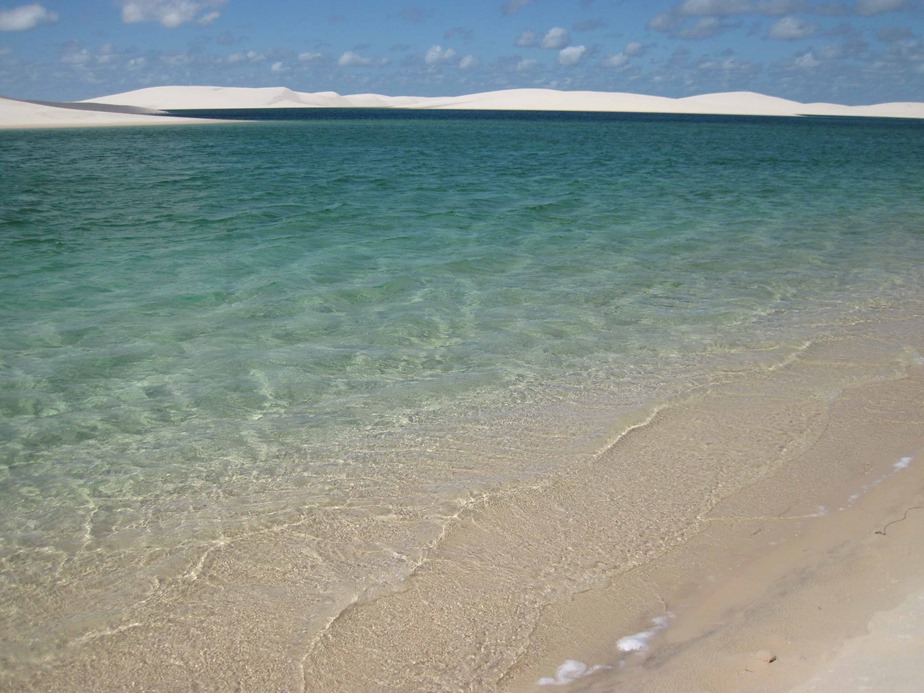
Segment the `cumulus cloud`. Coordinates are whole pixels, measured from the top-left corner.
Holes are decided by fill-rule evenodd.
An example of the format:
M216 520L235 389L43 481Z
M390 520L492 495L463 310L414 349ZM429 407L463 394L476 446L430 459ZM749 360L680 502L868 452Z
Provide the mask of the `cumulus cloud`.
M807 69L811 69L819 66L821 63L812 51L809 51L797 57L794 62L797 67Z
M248 51L235 53L227 56L226 61L231 64L242 63L257 63L265 60L265 54L256 51L250 50Z
M770 38L781 40L794 40L803 39L813 35L817 29L817 25L805 21L796 17L790 16L785 16L773 24L768 33Z
M374 61L370 58L361 56L361 55L352 51L347 51L342 54L338 60L338 65L345 67L359 67L372 65Z
M305 63L310 63L319 61L323 58L323 54L319 52L303 52L298 55L298 61Z
M531 47L537 45L538 39L537 35L534 31L526 30L520 34L515 43L519 47Z
M54 22L58 20L57 13L50 11L40 4L29 4L6 10L0 10L0 31L22 31L32 29L40 25Z
M515 68L517 72L527 72L533 70L537 68L539 64L537 60L533 59L521 59L517 64Z
M92 56L88 50L84 48L85 49L74 49L67 52L62 55L61 60L62 63L73 65L85 65L92 61Z
M279 73L286 72L288 68L280 61L276 61L271 66L271 71L274 73Z
M604 65L616 69L621 69L629 65L630 61L630 57L626 53L622 52L611 56L604 60Z
M648 23L648 28L652 30L667 33L673 32L685 19L675 10L671 10L654 16Z
M426 52L424 60L427 65L435 65L443 62L447 62L453 60L457 54L453 48L444 49L439 45L434 45Z
M201 24L209 24L220 16L217 8L223 6L227 0L119 0L122 10L122 19L124 23L156 22L167 28L174 28L186 23L197 22Z
M553 27L546 33L541 42L542 48L558 50L567 47L570 42L570 36L568 31L561 27Z
M578 64L582 59L587 50L585 46L582 45L566 47L560 50L558 58L559 64L566 66L572 66Z
M626 46L623 52L628 56L639 56L643 55L646 51L646 47L644 44L637 42L629 42Z
M471 55L466 55L460 60L459 65L459 69L465 70L472 69L478 65L478 60L475 56Z

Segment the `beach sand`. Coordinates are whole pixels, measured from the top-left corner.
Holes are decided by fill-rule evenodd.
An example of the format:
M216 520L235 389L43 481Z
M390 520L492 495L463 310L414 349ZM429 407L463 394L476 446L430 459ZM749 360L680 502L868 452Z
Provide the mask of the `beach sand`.
M234 567L234 555L217 555L209 579L155 625L158 604L103 640L71 643L52 666L38 669L21 687L32 690L91 690L103 679L111 689L175 689L196 683L216 688L328 691L379 690L772 691L919 690L924 597L924 379L920 315L913 311L806 345L794 357L765 372L729 372L727 379L655 412L592 459L466 508L426 559L397 589L352 605L328 625L320 638L304 641L297 585L267 581L264 569L282 579L284 565L248 558L265 591L256 601L248 583L223 581L222 567ZM719 455L736 463L701 474L691 461ZM298 544L264 545L268 561L298 555ZM673 516L694 512L702 509L681 535L665 532ZM642 556L631 553L635 536L646 547L662 532L662 547ZM653 485L670 485L668 494L644 493ZM530 593L559 586L563 596ZM687 466L679 479L676 467L681 458ZM529 608L542 604L538 619Z
M549 690L549 684L571 682L568 691L770 691L921 690L924 638L924 547L920 540L924 526L924 366L918 356L900 377L884 382L855 384L837 392L815 441L778 472L724 499L703 517L702 531L682 546L629 573L606 588L588 591L549 612L532 638L539 655L508 677L513 690ZM812 369L835 369L848 363L840 346L825 357L800 365L792 375L812 379ZM627 443L644 449L648 444L643 433ZM731 392L718 394L718 399L737 396Z
M205 596L154 636L139 625L104 649L67 651L61 665L37 675L34 688L73 690L98 684L101 671L113 688L161 688L182 679L178 653L202 644L201 676L229 671L243 658L260 662L243 684L279 688L298 679L310 690L367 690L371 680L382 690L402 690L412 666L440 675L440 666L459 667L459 653L471 652L468 672L457 677L469 690L548 690L558 684L589 691L752 691L917 690L924 674L921 618L924 596L924 363L920 313L913 310L877 325L812 344L791 361L763 374L729 372L727 381L658 411L579 469L566 469L530 487L474 505L459 516L432 557L395 592L347 609L310 648L285 653L304 625L293 614L300 594L276 586L264 604L244 600L229 589ZM156 124L188 121L153 116L66 109L1 100L0 127ZM542 572L537 584L559 585L568 598L537 594L543 610L537 621L522 621L523 649L514 657L504 649L522 609L523 575ZM729 458L721 473L697 476L695 459ZM238 620L210 632L208 618L219 604ZM655 508L647 504L645 491L653 484L673 485ZM187 630L185 616L197 624L192 641L169 638ZM696 518L682 534L665 532L686 517ZM634 536L640 546L659 548L645 555L632 554ZM574 544L574 572L563 548ZM567 584L584 570L587 583ZM677 479L678 459L690 475ZM216 687L233 682L213 677Z
M466 511L442 539L439 548L393 593L356 605L338 616L301 662L307 690L436 690L447 680L457 681L461 690L537 691L558 683L589 691L780 691L807 684L818 690L839 690L836 676L868 676L873 690L891 690L878 684L887 675L912 686L921 669L893 670L891 657L872 657L862 674L843 669L852 648L862 648L870 624L910 618L902 602L924 589L924 555L918 538L924 522L924 367L920 354L920 318L913 315L878 324L883 339L871 339L868 330L813 342L788 363L758 376L729 373L728 380L657 412L586 464L576 465L508 495L496 496ZM879 648L901 648L904 644L881 628L873 631ZM716 455L736 461L722 470L690 463ZM671 533L675 516L695 514L681 534ZM669 494L651 495L651 485L670 486ZM507 649L511 638L523 644L516 654ZM533 602L542 602L541 615L533 621ZM634 553L635 539L650 552ZM570 673L590 673L571 682Z

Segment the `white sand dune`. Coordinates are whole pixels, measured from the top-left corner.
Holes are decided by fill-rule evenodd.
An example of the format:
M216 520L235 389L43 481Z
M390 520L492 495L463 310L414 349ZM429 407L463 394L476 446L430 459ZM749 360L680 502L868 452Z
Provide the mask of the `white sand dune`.
M702 95L677 99L619 92L561 91L546 89L514 89L448 97L395 97L373 94L340 95L334 92L296 92L283 87L262 88L193 87L154 87L89 100L85 103L133 106L155 109L189 109L311 107L368 107L425 109L585 111L795 116L800 115L828 115L924 118L924 103L893 103L863 106L848 106L824 103L806 104L752 92L734 92Z
M27 128L187 123L203 121L128 112L141 109L152 111L183 109L343 108L360 107L424 109L568 111L775 116L859 116L924 118L924 103L908 102L855 106L821 103L806 104L751 92L735 92L701 95L678 99L619 92L561 91L546 89L513 89L449 97L390 96L375 94L341 95L335 92L297 92L284 87L250 88L195 86L165 86L148 88L72 103L32 102L0 98L0 128Z
M191 122L208 122L210 121L156 115L130 111L136 109L115 107L109 108L99 107L95 108L90 104L63 104L57 105L4 98L0 97L0 129L22 129L106 126L187 124Z

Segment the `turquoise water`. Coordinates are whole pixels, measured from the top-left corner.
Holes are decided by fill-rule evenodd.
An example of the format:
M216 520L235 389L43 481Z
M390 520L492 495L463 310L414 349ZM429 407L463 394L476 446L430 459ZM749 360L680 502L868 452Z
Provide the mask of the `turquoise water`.
M767 359L861 313L920 297L924 288L924 129L914 123L710 119L677 121L634 119L591 122L534 120L349 120L40 132L0 132L0 607L7 674L36 667L82 637L119 628L125 612L159 592L151 577L196 580L213 548L241 542L264 561L278 560L260 536L308 522L314 617L320 623L362 595L398 584L473 493L535 478L592 452L622 431L635 412L705 381L721 368Z

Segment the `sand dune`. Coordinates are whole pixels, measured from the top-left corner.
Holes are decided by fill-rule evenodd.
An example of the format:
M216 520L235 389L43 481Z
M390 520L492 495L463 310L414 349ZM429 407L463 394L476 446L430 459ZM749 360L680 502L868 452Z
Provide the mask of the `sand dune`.
M807 115L924 118L924 103L906 102L858 106L818 103L806 104L752 92L735 92L699 95L679 99L619 92L561 91L546 89L513 89L447 97L388 96L377 94L341 95L335 92L297 92L284 87L256 88L194 86L165 86L148 88L71 103L38 102L0 98L0 128L27 128L153 124L200 122L154 115L156 111L180 109L347 108L383 108L486 110L525 110L787 116Z
M334 92L296 92L286 88L256 88L194 87L155 87L88 100L89 103L137 106L154 109L195 109L303 107L368 107L434 109L473 109L591 111L792 116L799 115L840 115L924 118L924 103L894 103L865 106L848 106L824 103L806 104L752 92L736 92L702 95L677 99L619 92L561 91L546 89L515 89L446 97L395 97L373 94L340 95Z
M187 124L191 122L211 122L209 121L163 116L141 112L146 109L134 108L130 103L123 106L109 106L90 103L82 104L39 102L10 99L0 97L0 129L24 129L103 126Z

